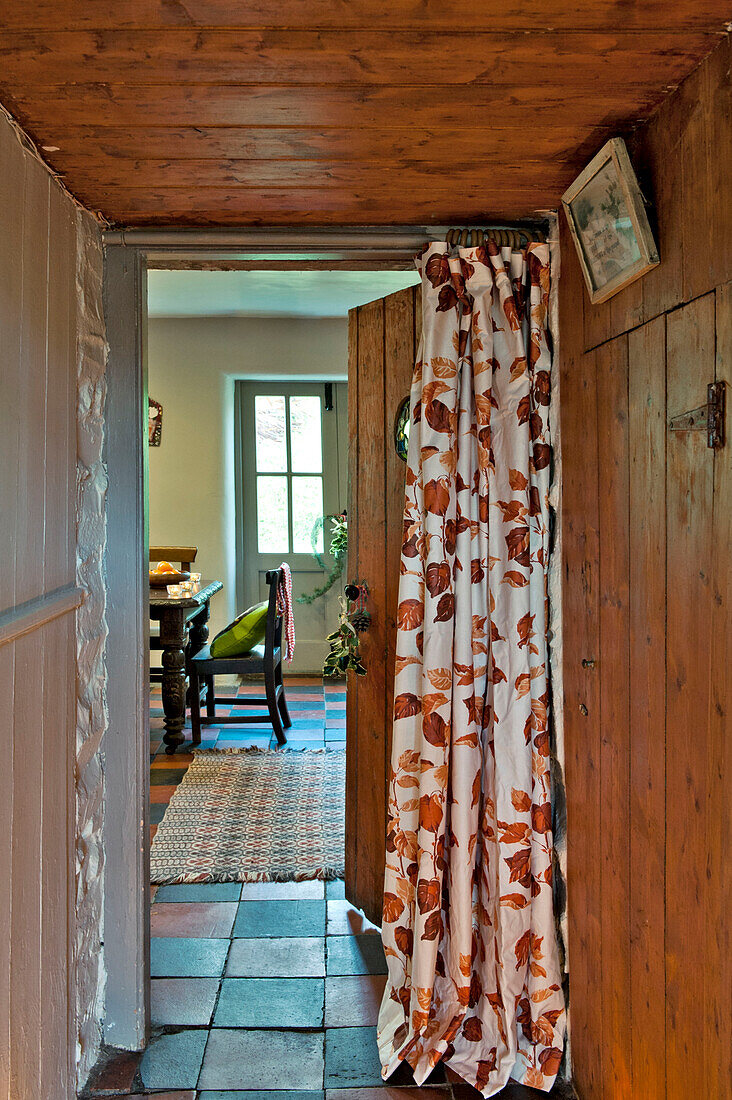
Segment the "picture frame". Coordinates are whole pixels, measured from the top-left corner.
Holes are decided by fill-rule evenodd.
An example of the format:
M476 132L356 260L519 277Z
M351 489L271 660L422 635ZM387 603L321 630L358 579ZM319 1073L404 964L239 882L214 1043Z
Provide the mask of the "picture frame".
M160 446L161 442L163 409L162 404L149 397L148 417L148 442L149 446Z
M605 301L660 263L660 258L647 215L643 197L623 139L614 137L604 145L562 197L562 202L583 272L590 299L593 304Z

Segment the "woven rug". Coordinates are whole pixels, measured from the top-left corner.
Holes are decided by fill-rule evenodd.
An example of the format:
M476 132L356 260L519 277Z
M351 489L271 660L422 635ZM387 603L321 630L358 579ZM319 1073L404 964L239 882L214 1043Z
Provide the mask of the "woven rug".
M208 882L282 881L308 879L331 879L344 877L344 821L345 751L337 750L276 751L255 749L198 751L167 807L151 846L151 880L152 884Z

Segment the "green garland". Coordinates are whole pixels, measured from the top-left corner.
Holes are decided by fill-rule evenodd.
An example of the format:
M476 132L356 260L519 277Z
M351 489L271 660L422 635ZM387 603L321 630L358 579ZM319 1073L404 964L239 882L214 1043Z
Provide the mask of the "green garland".
M343 513L337 516L330 516L331 526L331 536L330 553L334 560L334 564L322 585L315 588L312 592L297 597L297 602L303 604L311 604L330 590L342 574L347 551L348 540L347 531L347 515ZM320 566L325 568L325 561L317 550L317 539L326 517L319 517L313 526L311 534L311 542L313 555Z

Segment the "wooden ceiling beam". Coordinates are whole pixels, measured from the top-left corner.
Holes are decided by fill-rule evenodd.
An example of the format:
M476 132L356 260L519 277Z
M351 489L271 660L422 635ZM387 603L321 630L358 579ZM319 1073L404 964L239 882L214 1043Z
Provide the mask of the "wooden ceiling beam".
M155 29L169 27L293 28L350 29L384 26L392 29L447 30L460 26L475 31L524 31L531 34L541 30L610 30L620 27L630 30L653 30L659 27L682 33L708 29L716 24L721 29L730 17L727 0L646 0L633 3L624 0L503 0L500 4L477 0L449 0L425 5L424 0L307 0L174 0L126 0L116 5L103 0L35 0L31 3L6 2L0 14L0 29L47 30Z
M257 161L248 159L220 161L210 159L166 162L151 160L124 162L114 158L102 158L90 162L71 162L65 174L72 178L83 176L88 191L100 191L105 188L110 195L116 190L143 191L174 188L190 188L190 176L195 177L197 189L216 186L238 189L279 188L354 189L371 186L375 189L421 189L432 193L455 188L455 166L408 162L371 160L333 163L327 160ZM566 163L547 163L540 161L510 162L503 157L501 167L502 176L509 172L512 177L541 175L544 185L556 188L566 188L573 179L574 169ZM486 172L486 159L475 157L459 163L459 178L482 180Z
M168 28L163 30L134 30L6 32L0 40L0 69L2 85L8 89L79 82L129 85L195 83L310 85L336 78L339 84L421 85L425 83L453 85L504 85L583 86L589 81L610 81L654 89L679 81L689 72L689 57L702 57L713 48L719 36L705 32L671 33L665 30L597 32L542 31L530 36L523 32L350 31L346 30L254 31Z
M422 161L437 166L455 162L455 132L437 131L418 126L387 130L364 130L355 135L350 128L317 129L182 126L178 127L154 126L134 129L121 126L59 126L55 121L40 131L29 127L32 136L42 145L41 133L52 148L43 152L51 165L61 171L74 168L86 173L98 162L115 160L123 164L129 161L132 172L140 160L184 161L210 159L225 162L239 159L288 162L323 158L334 164L339 161ZM594 154L613 131L610 126L574 123L550 128L532 124L530 118L523 127L496 126L486 130L466 125L459 130L472 159L507 158L512 161L563 161Z
M296 89L273 85L144 85L133 87L121 85L79 84L13 89L9 105L16 108L26 125L37 132L51 133L51 127L89 124L145 128L164 119L170 125L277 127L326 129L330 127L354 129L354 150L358 143L358 131L368 128L386 132L412 122L424 128L450 130L457 137L465 127L489 130L495 127L558 126L564 129L573 124L583 129L600 119L605 126L647 114L663 96L663 89L638 89L628 85L599 85L589 94L586 86L536 88L526 85L475 85L464 95L442 85L362 87L327 85Z

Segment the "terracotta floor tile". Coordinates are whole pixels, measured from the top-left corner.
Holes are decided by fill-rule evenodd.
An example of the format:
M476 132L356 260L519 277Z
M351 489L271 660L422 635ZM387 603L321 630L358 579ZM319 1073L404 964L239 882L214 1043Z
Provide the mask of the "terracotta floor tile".
M163 804L167 805L177 789L177 784L171 785L154 785L150 787L150 801L151 805L158 805Z
M151 908L151 936L174 936L208 938L225 938L230 936L237 910L237 902L199 903L170 903L156 902Z
M106 1054L93 1070L90 1076L87 1089L91 1095L102 1090L108 1093L112 1090L127 1090L131 1088L141 1060L140 1052L117 1051Z
M386 982L386 975L370 975L332 976L327 978L325 986L325 1028L361 1026L376 1026L379 1010Z

